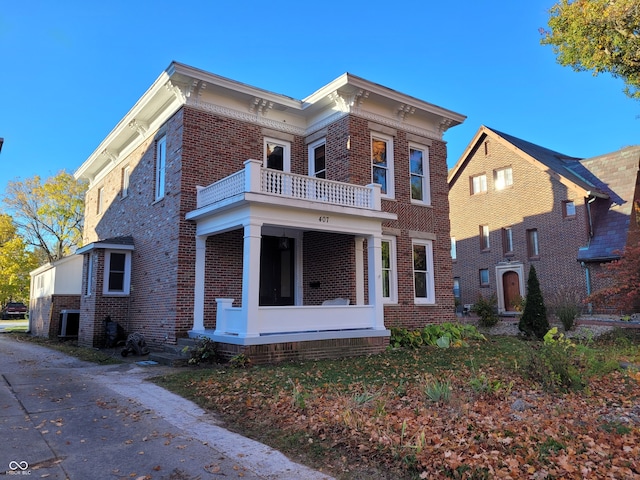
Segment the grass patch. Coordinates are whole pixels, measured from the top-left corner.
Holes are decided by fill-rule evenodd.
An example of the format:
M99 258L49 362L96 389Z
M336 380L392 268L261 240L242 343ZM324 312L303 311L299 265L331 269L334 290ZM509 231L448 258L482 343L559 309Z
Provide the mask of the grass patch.
M382 354L347 359L295 362L254 367L186 370L180 374L155 378L156 383L183 396L216 413L227 428L276 448L294 460L326 472L339 479L493 478L491 471L515 478L530 477L532 471L555 471L559 479L564 467L593 462L592 445L584 444L585 432L597 443L607 444L612 432L621 436L620 464L634 465L633 452L640 440L639 427L624 428L603 418L603 405L610 405L614 414L618 405L632 405L640 400L640 383L630 380L615 365L639 348L636 336L618 332L601 340L591 339L588 345L582 345L587 364L581 373L589 382L589 388L579 392L547 392L528 375L526 360L541 344L512 337L490 337L483 343L471 343L465 348L411 347L390 349ZM529 406L523 411L511 406L520 398ZM601 473L611 466L604 464L593 468ZM542 424L545 429L545 438L537 437ZM439 395L437 401L430 401L430 393ZM451 393L446 402L441 395Z

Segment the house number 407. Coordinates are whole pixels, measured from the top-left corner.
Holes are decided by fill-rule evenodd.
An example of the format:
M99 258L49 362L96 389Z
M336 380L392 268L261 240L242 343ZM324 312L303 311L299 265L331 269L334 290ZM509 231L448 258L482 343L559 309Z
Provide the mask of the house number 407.
M324 223L328 223L329 221L329 217L327 216L320 216L319 218L319 222Z

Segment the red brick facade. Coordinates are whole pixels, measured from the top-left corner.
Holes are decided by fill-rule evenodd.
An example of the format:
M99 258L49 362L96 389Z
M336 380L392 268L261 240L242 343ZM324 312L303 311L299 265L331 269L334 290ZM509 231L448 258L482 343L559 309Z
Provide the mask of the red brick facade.
M83 296L80 339L85 345L98 345L105 340L102 322L107 315L119 323L129 332L141 331L152 347L175 342L177 338L185 336L193 326L196 244L194 223L185 220L185 215L196 209L196 187L209 185L243 169L246 159L263 159L264 137L282 138L291 144L291 173L308 175L308 145L313 135L326 138L326 170L328 179L362 185L371 184L371 132L381 131L393 138L395 199L382 201L383 211L397 214L397 220L383 223L384 233L396 236L397 245L398 302L384 307L385 325L417 328L430 323L453 320L452 269L449 253L449 216L446 156L446 143L375 123L354 114L343 115L306 137L263 127L249 121L183 104L177 112L105 176L92 184L86 198L85 244L111 238L129 236L134 240L131 267L131 294L126 296L110 297L103 294L102 285L105 251L100 249L90 252L94 257L93 279L94 291L91 296ZM303 231L303 304L318 305L326 298L345 297L354 300L356 292L355 240L353 235ZM215 328L216 298L235 298L234 305L240 305L242 300L243 231L238 229L207 237L204 323L207 329ZM432 240L435 287L435 304L417 305L414 299L412 238ZM423 206L410 203L409 142L423 143L429 150L431 206ZM162 200L154 201L156 143L163 135L166 139L166 192ZM123 169L127 166L131 169L128 195L122 195ZM97 205L98 190L102 188L103 208L99 214ZM362 348L372 350L365 340ZM374 338L374 350L381 349ZM367 246L365 240L364 251L366 265Z
M589 246L598 218L607 212L608 200L590 197L585 189L572 183L552 169L534 160L483 126L456 167L450 180L451 235L455 240L456 259L453 263L453 275L460 283L460 301L462 305L475 303L480 295L484 297L506 295L500 291L499 275L511 266L521 265L525 290L521 294L526 294L526 280L531 264L535 267L545 301L551 305L559 293L566 292L583 301L588 294L587 279L592 293L603 285L597 274L601 269L599 261L581 263L578 259L580 248ZM503 189L496 188L494 171L510 166L512 172L513 184ZM539 241L539 255L531 256L528 246L527 231L537 230ZM473 177L486 174L487 188L485 192L472 194ZM482 248L479 229L483 224L489 227L489 248ZM503 229L511 227L513 242L512 252L506 252ZM480 285L480 272L483 268L489 271L489 284ZM565 207L567 200L575 204L575 215L566 215ZM588 307L587 303L581 303L585 312ZM599 204L605 207L598 212ZM631 236L636 227L629 230Z

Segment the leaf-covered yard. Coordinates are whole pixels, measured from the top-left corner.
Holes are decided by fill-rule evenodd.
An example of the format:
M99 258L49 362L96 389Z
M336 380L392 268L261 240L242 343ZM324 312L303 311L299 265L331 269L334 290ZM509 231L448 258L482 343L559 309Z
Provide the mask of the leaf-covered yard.
M279 449L295 460L306 463L333 476L346 479L417 478L612 478L621 479L640 478L640 374L634 367L619 369L620 362L639 364L638 332L617 332L580 350L580 375L586 385L582 390L554 391L542 388L529 371L530 359L541 345L511 337L495 337L460 348L423 347L416 349L394 349L375 356L330 361L302 362L251 368L201 368L176 375L157 379L158 383L191 398L204 407L219 414L227 427Z

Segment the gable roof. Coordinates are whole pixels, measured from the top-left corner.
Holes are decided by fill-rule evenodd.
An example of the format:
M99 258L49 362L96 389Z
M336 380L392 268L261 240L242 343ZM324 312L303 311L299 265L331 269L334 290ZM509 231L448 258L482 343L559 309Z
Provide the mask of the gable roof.
M469 160L473 151L487 137L491 138L511 150L525 160L541 169L567 186L583 191L585 196L591 195L604 198L608 198L608 193L601 183L580 164L581 159L560 153L488 127L482 125L469 144L456 164L451 170L448 177L450 187L457 179Z
M614 260L620 257L618 252L623 250L627 242L633 208L633 202L640 184L640 145L627 147L615 152L584 159L573 157L557 152L482 125L454 167L449 171L448 180L450 188L461 175L476 148L488 137L496 141L566 185L583 192L585 197L592 198L589 203L591 222L590 240L587 246L579 249L577 261L598 262Z

